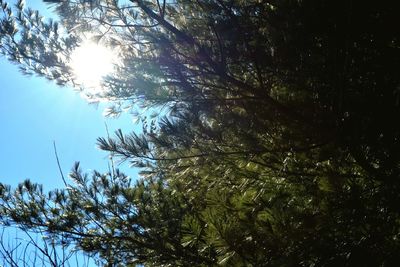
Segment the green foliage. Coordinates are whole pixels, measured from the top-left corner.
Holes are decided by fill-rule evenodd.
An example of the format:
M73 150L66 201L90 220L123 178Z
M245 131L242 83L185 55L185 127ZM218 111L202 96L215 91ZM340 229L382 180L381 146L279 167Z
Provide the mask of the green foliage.
M391 3L312 1L185 1L60 1L56 6L68 36L54 38L49 35L34 34L39 43L55 42L48 53L70 53L83 31L89 31L99 40L119 51L122 62L117 71L104 81L102 97L116 104L109 113L118 113L122 107L156 108L159 112L151 119L139 117L143 123L143 133L124 134L120 129L113 137L97 139L100 148L141 169L141 178L134 184L128 176L113 170L107 174L93 173L91 178L75 166L70 176L75 183L45 195L40 186L26 181L15 190L1 186L1 215L4 222L47 231L57 237L63 234L80 249L97 255L110 265L140 263L151 266L392 266L400 260L398 192L400 165L399 124L392 120L400 115L398 94L400 81L397 71L400 67L398 34L393 26L397 16ZM5 12L0 29L3 52L32 71L45 76L39 69L59 70L57 65L40 61L37 68L29 64L26 54L18 54L31 40L23 37L37 16L28 16L29 24L24 24L3 4ZM54 24L35 24L38 28L56 32ZM43 56L43 47L37 46L36 58ZM66 40L74 40L72 46L62 46ZM15 8L23 13L21 3Z
M77 41L75 37L71 36L62 37L62 31L59 27L59 23L52 20L45 22L43 17L36 11L29 8L26 10L24 1L20 0L15 6L14 10L5 1L0 1L2 9L0 29L0 48L1 54L5 56L11 61L17 64L22 72L28 75L35 74L46 77L47 79L55 81L62 86L71 80L71 71L67 64L70 53L76 46Z

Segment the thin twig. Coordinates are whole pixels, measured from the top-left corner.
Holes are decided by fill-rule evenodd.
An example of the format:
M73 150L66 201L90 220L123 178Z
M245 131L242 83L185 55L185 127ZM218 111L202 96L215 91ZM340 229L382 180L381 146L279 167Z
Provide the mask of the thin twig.
M114 154L113 152L109 152L110 154L111 170L110 170L109 171L112 176L113 177L111 177L114 182L115 176L115 168L114 161L113 156L114 158ZM110 139L110 136L108 126L106 122L104 121L106 131L108 139ZM110 167L109 165L109 170L110 168Z
M55 141L53 141L53 143L54 151L57 163L58 168L62 179L65 186L67 187L68 185L66 181L65 177L61 168L61 167L58 155Z

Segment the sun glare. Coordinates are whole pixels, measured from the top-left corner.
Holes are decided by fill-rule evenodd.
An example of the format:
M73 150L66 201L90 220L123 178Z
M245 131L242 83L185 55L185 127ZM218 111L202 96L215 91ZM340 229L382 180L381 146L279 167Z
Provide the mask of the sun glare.
M83 86L87 92L92 93L99 93L101 90L101 82L102 78L113 71L114 64L116 63L116 54L110 49L100 44L95 43L91 41L87 40L80 46L74 51L71 57L71 66L77 82Z

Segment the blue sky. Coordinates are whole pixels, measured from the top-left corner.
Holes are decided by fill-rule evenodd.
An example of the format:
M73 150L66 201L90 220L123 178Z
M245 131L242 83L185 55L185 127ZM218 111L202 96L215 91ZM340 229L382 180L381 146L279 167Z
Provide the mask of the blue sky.
M43 184L45 190L64 187L58 168L53 146L55 140L62 170L66 176L68 174L75 161L80 161L83 169L88 171L94 169L105 173L108 169L108 153L99 150L96 146L96 138L107 135L105 123L107 123L110 134L120 128L127 132L134 129L131 116L125 113L119 119L107 119L102 115L104 106L89 105L80 95L71 88L60 87L53 83L42 78L23 76L18 70L17 66L10 63L4 58L0 56L0 179L0 183L9 184L15 187L18 183L26 179ZM39 0L31 1L27 0L27 5L39 10L46 16L51 16L48 8ZM122 169L129 175L135 176L137 172L122 165ZM12 237L16 235L13 231L8 233Z
M96 137L106 136L105 121L111 133L120 128L126 132L135 126L131 123L131 118L127 113L118 119L105 119L102 114L104 107L100 106L90 105L76 92L70 88L60 87L42 78L24 76L18 71L16 66L11 64L4 58L0 58L0 128L0 165L1 169L0 176L0 182L14 185L27 178L42 184L48 189L62 186L62 181L59 174L53 147L53 141L56 142L58 153L63 171L67 174L75 161L80 161L83 169L96 169L100 171L107 171L107 154L96 147ZM34 1L27 0L27 5L39 10L47 16L51 15L48 7L38 0ZM132 169L132 174L136 173Z
M43 183L47 189L63 185L59 174L53 147L53 141L56 142L58 153L63 171L67 174L75 161L80 161L83 169L97 169L101 171L107 171L107 154L96 147L96 138L100 136L106 136L105 121L111 133L120 128L126 131L133 128L130 116L126 114L118 119L109 119L102 117L103 108L90 105L76 92L70 88L61 88L52 83L38 77L27 77L18 72L17 67L2 59L0 63L1 76L0 103L0 145L1 149L0 158L0 182L14 185L19 181L29 178L36 182Z

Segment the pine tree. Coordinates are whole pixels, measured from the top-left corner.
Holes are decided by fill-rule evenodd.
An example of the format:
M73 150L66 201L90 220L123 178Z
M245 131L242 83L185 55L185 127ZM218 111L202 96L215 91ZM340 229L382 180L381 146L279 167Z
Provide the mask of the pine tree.
M99 255L109 265L142 263L151 266L217 266L391 266L400 260L398 236L399 218L398 197L400 162L399 125L389 118L398 118L400 111L398 102L400 78L397 74L400 65L398 32L394 27L397 15L391 3L381 4L356 1L224 1L220 0L196 1L149 1L133 0L128 2L108 1L59 1L56 7L66 33L61 35L55 22L43 22L38 14L24 7L22 1L17 5L15 16L4 2L0 31L0 50L27 73L35 73L60 83L77 85L68 66L69 55L81 41L82 32L91 32L92 38L118 50L122 63L103 83L104 90L90 97L106 99L115 103L109 114L118 113L122 108L151 107L158 112L152 120L142 117L143 133L124 134L120 129L113 138L98 138L100 148L141 169L141 179L135 183L121 172L83 174L76 164L70 176L75 183L66 188L45 194L39 186L26 181L14 190L2 185L0 206L3 222L45 230L57 237L66 235L79 249Z

